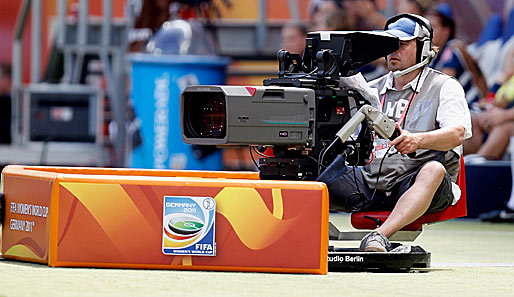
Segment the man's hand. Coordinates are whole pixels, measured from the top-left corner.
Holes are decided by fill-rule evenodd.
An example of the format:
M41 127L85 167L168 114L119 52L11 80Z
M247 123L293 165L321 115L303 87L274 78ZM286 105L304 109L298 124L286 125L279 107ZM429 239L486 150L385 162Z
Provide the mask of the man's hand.
M396 126L399 130L401 134L401 135L396 138L391 142L391 146L395 146L396 150L402 154L406 154L414 152L419 148L421 142L421 138L415 134L413 134L405 130L402 130L399 124L397 123L396 122Z

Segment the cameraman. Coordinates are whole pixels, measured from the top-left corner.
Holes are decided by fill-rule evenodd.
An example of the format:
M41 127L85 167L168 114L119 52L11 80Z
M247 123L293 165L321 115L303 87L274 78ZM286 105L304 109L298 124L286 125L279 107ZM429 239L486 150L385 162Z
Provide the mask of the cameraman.
M422 17L411 14L400 14L388 20L385 27L386 31L400 39L400 48L386 57L389 73L371 82L369 86L377 88L383 111L389 117L395 120L401 135L392 141L375 138L374 159L361 169L355 169L345 166L344 156L338 156L330 166L317 179L326 183L329 189L331 209L348 212L379 210L393 210L387 220L375 230L362 239L360 249L366 251L391 251L391 245L388 238L398 231L424 214L443 210L457 201L460 196L460 192L457 186L452 184L456 181L463 140L471 136L471 128L470 115L462 86L453 78L426 66L435 55L432 46L433 31L430 22ZM405 154L416 152L416 157L409 157Z

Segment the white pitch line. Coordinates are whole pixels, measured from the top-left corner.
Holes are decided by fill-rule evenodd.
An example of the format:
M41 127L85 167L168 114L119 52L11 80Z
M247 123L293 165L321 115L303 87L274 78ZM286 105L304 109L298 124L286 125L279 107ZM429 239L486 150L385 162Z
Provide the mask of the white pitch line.
M435 262L430 265L433 267L514 267L514 263L484 263L464 262L460 263L440 262Z

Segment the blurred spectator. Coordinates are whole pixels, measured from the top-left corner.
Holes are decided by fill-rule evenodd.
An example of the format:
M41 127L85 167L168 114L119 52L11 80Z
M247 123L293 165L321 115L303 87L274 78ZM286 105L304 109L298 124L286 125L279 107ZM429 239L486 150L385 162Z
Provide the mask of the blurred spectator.
M11 95L11 66L7 64L0 64L0 143L11 143Z
M170 18L170 5L174 0L145 0L143 2L141 12L136 20L133 30L129 33L130 51L141 51L152 35L160 28L162 24Z
M305 41L307 30L305 26L299 23L289 23L284 26L281 33L282 39L282 48L290 52L291 53L298 54L302 55L305 45Z
M318 14L323 14L331 10L336 9L342 8L342 2L339 0L311 0L309 3L309 10L311 17L312 18L313 18Z
M511 84L508 81L513 79L514 73L514 48L511 48L505 56L506 60L501 63L503 68L500 72L495 75L494 82L493 86L491 88L491 92L495 94L495 98L494 102L487 102L493 104L498 107L505 107L510 104L513 98L508 91L506 92Z
M476 112L472 113L472 130L473 136L464 142L464 150L465 160L467 163L481 161L486 159L493 160L503 159L502 158L509 144L509 136L514 135L514 106L506 109L489 104L485 108L483 112ZM485 141L482 140L487 137Z
M492 125L488 119L492 113L488 111L484 112L479 112L480 100L486 97L488 90L486 81L477 63L467 51L465 45L461 42L454 39L455 33L455 23L452 10L448 4L442 3L432 10L429 11L426 15L432 25L434 32L433 42L435 46L439 47L439 53L431 63L431 67L457 78L463 87L466 93L466 97L470 110L476 110L472 114L472 138L468 139L464 141L464 155L474 154L475 155L466 157L466 161L489 159L501 159L509 143L509 139L511 127L511 123L499 123ZM484 142L484 136L488 136Z
M404 13L411 13L415 14L422 15L426 14L438 1L436 0L396 0L395 3L396 12L399 14Z
M385 26L386 19L383 13L387 5L387 1L367 0L344 0L344 7L355 20L356 28L359 30L372 30L381 29ZM395 13L411 13L420 15L424 15L429 10L436 4L437 0L395 0Z
M449 56L445 56L442 60L441 56L445 51L449 41L453 40L455 36L455 23L453 18L453 14L450 7L446 4L442 4L437 6L434 10L429 11L426 16L431 23L434 33L433 40L433 44L438 47L439 53L432 61L431 67L441 70L444 62L448 61L451 57L452 53L452 50L447 51Z
M312 26L320 22L320 20L324 19L326 14L331 11L337 10L343 8L341 0L311 0L309 4L310 20Z
M315 20L311 29L313 31L342 31L355 30L354 20L344 9L338 9L327 11L323 15L319 15L317 19Z
M435 69L457 78L463 87L466 93L466 98L471 110L473 105L476 105L480 99L485 97L488 92L487 83L477 63L474 59L468 52L464 43L454 39L455 35L455 23L452 10L448 4L442 3L434 9L429 11L426 15L432 25L434 31L433 44L439 48L439 54L435 57L430 66Z
M380 10L377 6L377 1L373 0L345 0L344 3L344 7L348 12L348 13L352 19L353 17L356 28L360 30L368 30L383 29L385 25L386 19L379 10Z
M477 104L479 112L472 112L472 121L473 137L464 142L464 153L466 162L480 162L486 160L495 160L502 159L506 151L510 141L509 136L514 135L514 109L513 105L514 93L514 48L506 56L506 60L501 62L504 67L500 73L495 77L495 84L491 89L491 93Z

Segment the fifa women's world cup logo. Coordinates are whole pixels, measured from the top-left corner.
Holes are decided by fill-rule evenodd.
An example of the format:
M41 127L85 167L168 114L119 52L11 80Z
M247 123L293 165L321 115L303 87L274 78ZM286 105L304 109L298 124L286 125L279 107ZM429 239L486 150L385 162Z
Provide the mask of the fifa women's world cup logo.
M163 206L163 221L162 250L165 255L202 255L215 256L215 243L214 239L215 231L215 208L216 204L214 199L210 197L191 197L165 196Z

